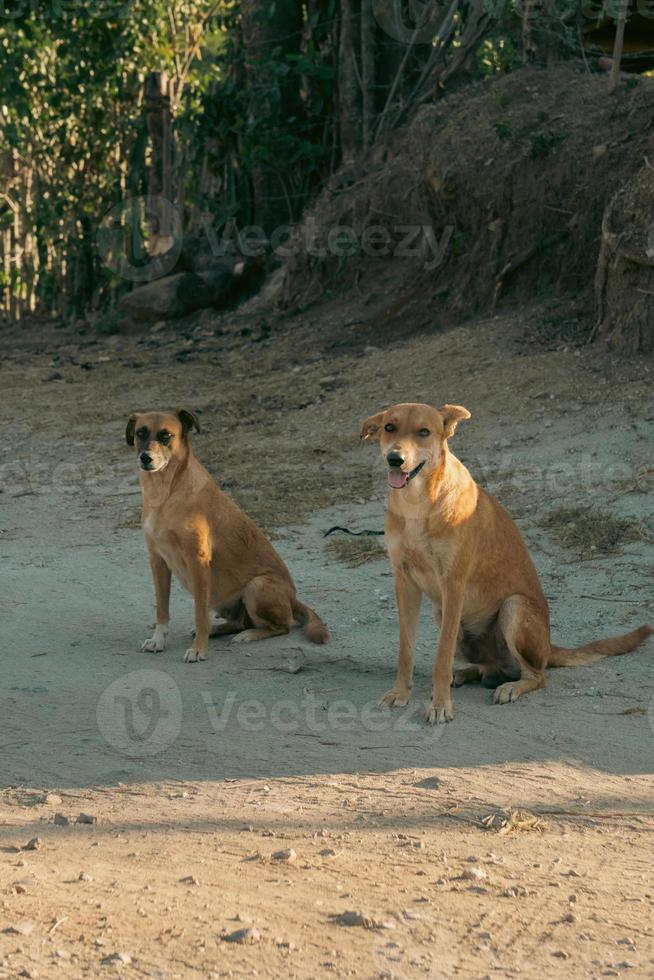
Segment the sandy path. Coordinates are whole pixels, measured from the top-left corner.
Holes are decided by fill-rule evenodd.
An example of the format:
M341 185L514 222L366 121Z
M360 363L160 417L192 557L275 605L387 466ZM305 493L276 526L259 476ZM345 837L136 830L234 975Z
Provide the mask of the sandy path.
M2 414L15 443L0 495L0 537L3 682L0 829L0 977L103 975L103 959L125 976L269 976L453 977L653 975L654 966L652 854L654 722L651 643L627 659L549 675L547 689L512 706L492 707L490 694L475 686L455 692L455 722L432 731L422 723L436 632L424 608L414 704L403 712L378 713L375 702L392 681L396 630L392 582L384 559L349 569L326 553L323 531L334 524L377 529L383 522L383 475L352 439L339 446L339 479L356 470L361 502L319 510L305 524L285 527L276 540L306 600L317 607L333 628L333 641L324 649L313 648L297 634L245 649L215 640L207 664L184 665L181 660L192 621L190 598L175 591L170 648L158 657L137 652L152 616L147 564L140 532L126 526L136 504L131 463L115 446L125 392L107 389L108 417L102 405L90 410L88 386L51 386L28 400L14 378ZM651 462L653 420L650 383L645 366L633 362L630 376L590 383L599 363L595 353L570 376L571 354L546 357L545 395L526 401L530 372L543 376L543 364L513 355L503 384L489 388L498 336L483 334L456 363L456 387L473 389L478 425L462 434L459 451L502 495L529 539L552 604L555 637L566 643L626 629L652 618L652 547L641 535L611 555L575 554L537 527L537 515L582 488L593 503L628 518L650 536L651 499L640 476ZM65 445L78 470L87 453L96 460L106 440L111 468L99 489L51 475ZM503 835L497 830L509 809L519 807L541 815L541 827ZM385 351L368 354L368 384L380 390ZM435 337L401 353L424 361L441 340ZM348 910L365 913L368 924L340 925L333 917ZM54 825L55 812L74 820L81 811L98 819L93 824ZM243 927L255 930L248 943L226 943L221 937ZM47 374L47 355L34 355L26 374ZM57 429L59 413L76 420L71 439ZM41 477L25 484L27 455ZM36 851L16 850L36 835L42 842ZM271 854L289 847L296 857L274 860ZM144 374L128 383L145 386Z

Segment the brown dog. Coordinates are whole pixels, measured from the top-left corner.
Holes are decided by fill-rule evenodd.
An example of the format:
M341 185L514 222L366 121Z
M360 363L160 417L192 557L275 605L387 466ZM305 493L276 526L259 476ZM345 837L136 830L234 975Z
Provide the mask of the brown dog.
M217 485L192 452L188 433L194 428L201 431L197 416L182 408L176 412L134 412L129 418L126 430L126 442L137 449L143 500L142 521L151 564L156 600L156 626L153 636L145 641L141 649L155 653L165 649L169 620L169 600L172 572L195 599L195 635L193 644L185 653L184 662L206 660L209 635L237 634L233 641L249 642L287 633L299 620L311 642L324 643L328 638L327 628L315 612L297 600L294 584L287 567L260 530ZM210 610L216 610L225 620L210 629Z
M584 666L602 657L625 654L634 649L654 631L645 625L630 633L568 650L550 644L549 610L535 568L516 525L496 500L476 484L466 467L449 451L448 442L460 420L471 418L469 411L461 406L445 404L438 410L425 404L398 404L367 419L362 426L361 439L377 441L387 465L390 490L386 522L386 539L394 575L400 624L400 650L395 685L381 699L381 705L405 705L411 694L417 624L422 594L429 597L440 625L440 638L432 678L432 698L427 720L431 723L447 722L454 718L449 688L480 679L495 689L494 703L506 704L533 690L543 687L546 666ZM454 659L458 650L471 665L452 673Z

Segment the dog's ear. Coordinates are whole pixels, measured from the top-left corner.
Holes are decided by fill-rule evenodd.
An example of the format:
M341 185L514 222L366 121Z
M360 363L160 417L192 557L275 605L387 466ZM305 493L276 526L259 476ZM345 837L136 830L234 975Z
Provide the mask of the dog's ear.
M189 432L194 428L199 434L201 431L200 423L195 413L183 407L177 409L176 414L182 425L182 433L184 438L186 438Z
M443 418L444 432L444 437L448 438L453 435L459 421L465 420L471 418L471 413L465 407L457 405L445 404L438 410Z
M136 420L139 413L134 412L129 416L127 424L125 435L128 446L134 446L134 437Z
M381 425L382 420L385 413L381 411L370 417L365 420L362 425L360 435L360 440L366 440L379 441Z

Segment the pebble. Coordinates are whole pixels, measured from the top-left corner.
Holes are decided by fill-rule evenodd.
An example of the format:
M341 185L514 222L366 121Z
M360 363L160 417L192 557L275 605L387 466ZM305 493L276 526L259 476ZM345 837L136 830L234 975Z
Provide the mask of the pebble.
M109 965L118 964L116 963L127 965L131 964L132 960L131 956L129 954L121 952L114 952L101 959L101 965L105 966Z
M294 862L297 858L297 854L294 849L290 848L286 848L272 853L272 860L279 861Z
M78 877L79 882L80 881L86 882L90 882L93 880L91 876L85 872L81 871Z
M70 822L69 818L65 814L59 813L54 814L54 824L60 826L69 826Z
M95 815L91 815L81 812L77 818L76 823L81 824L93 824L97 823L97 818Z
M225 934L221 937L223 941L231 943L248 944L253 944L261 941L261 935L258 929L254 927L248 927L242 929L236 930L228 934Z
M195 876L191 875L186 876L181 878L178 882L185 884L199 886L199 881Z
M14 925L10 926L3 930L6 934L16 934L24 936L30 936L34 929L34 922L27 920L22 920Z
M465 880L483 880L487 878L487 872L482 868L477 866L465 870L461 876Z
M319 851L319 855L323 857L334 857L337 852L333 848L324 848Z
M40 849L42 845L42 841L39 837L35 837L26 842L28 843L21 849L27 851L31 851Z

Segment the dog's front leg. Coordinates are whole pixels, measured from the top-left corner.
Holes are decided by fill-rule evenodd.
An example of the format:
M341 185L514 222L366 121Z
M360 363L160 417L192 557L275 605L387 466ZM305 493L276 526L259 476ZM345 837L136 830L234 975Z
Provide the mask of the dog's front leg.
M416 635L422 594L417 585L399 568L394 568L394 577L400 627L400 648L395 682L393 688L384 694L380 701L380 706L406 705L411 695L415 658Z
M210 568L208 562L201 560L196 560L190 569L190 582L194 599L195 613L195 632L193 644L186 652L183 661L188 663L206 660L207 656L210 625L209 593L210 589Z
M169 626L169 604L171 584L171 573L170 569L162 557L151 547L149 553L155 594L156 608L156 623L153 635L144 641L141 649L146 652L160 652L165 649Z
M452 670L457 647L464 594L463 586L446 584L442 592L442 612L441 629L437 653L432 675L432 697L427 719L430 724L440 724L453 720L453 709L451 699Z

